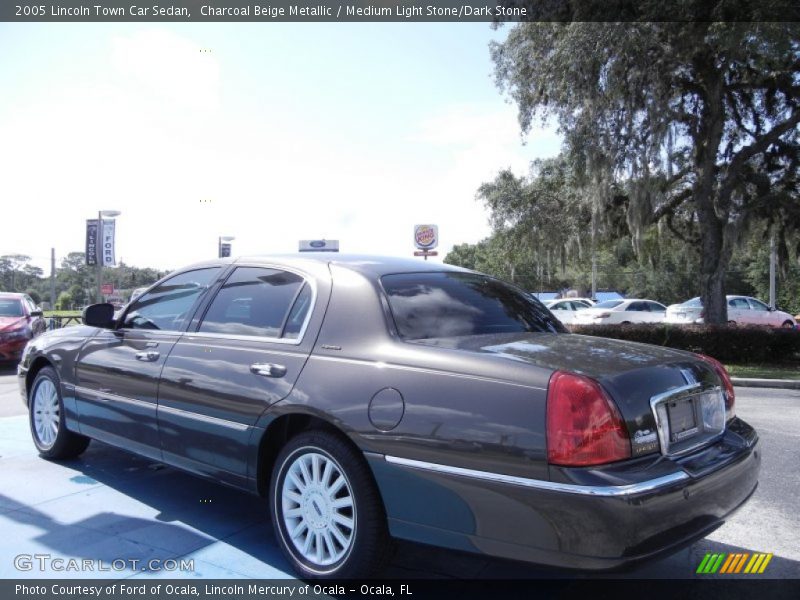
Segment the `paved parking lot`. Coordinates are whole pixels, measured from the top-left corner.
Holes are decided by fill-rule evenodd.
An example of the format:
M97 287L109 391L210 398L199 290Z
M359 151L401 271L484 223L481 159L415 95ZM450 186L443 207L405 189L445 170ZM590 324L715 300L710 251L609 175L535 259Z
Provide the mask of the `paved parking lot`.
M17 393L13 368L0 368L0 578L79 577L115 578L155 576L140 570L148 561L193 560L193 571L159 573L171 577L234 578L290 578L290 569L274 543L262 499L187 475L95 442L79 460L58 464L38 459L29 435L26 414ZM765 576L800 578L800 544L796 541L800 523L796 502L800 494L800 472L797 461L800 444L800 391L738 388L737 413L758 428L763 441L764 460L760 486L748 505L709 537L672 556L611 576L641 578L689 578L707 552L771 552L775 554ZM402 542L386 576L400 578L516 578L576 575L508 561L489 559ZM110 567L116 558L128 561L104 572L55 571L52 565L42 573L35 558L31 571L20 571L19 555L46 554L53 558L98 559Z

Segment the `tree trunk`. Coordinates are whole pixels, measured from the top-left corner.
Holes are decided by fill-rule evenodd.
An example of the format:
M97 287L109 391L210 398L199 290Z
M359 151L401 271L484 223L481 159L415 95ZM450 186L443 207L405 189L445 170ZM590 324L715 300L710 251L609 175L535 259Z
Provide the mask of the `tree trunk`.
M731 245L725 243L726 227L729 214L726 198L722 203L718 197L718 177L717 156L724 129L724 107L722 95L722 78L711 56L704 53L695 57L695 65L705 86L701 116L698 129L695 133L694 167L696 178L692 196L697 213L701 238L701 293L706 323L723 324L727 323L727 304L725 296L725 274L730 257Z
M701 294L705 317L705 323L714 324L727 324L727 304L725 294L725 277L728 261L726 256L727 252L724 238L725 228L714 213L712 206L697 211L702 235L701 258Z

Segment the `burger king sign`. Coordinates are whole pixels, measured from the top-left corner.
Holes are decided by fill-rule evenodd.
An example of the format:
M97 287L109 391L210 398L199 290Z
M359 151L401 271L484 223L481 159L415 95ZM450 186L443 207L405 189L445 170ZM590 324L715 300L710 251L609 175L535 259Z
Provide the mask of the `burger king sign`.
M423 250L431 250L437 247L438 243L438 225L422 224L414 226L414 240L417 248Z

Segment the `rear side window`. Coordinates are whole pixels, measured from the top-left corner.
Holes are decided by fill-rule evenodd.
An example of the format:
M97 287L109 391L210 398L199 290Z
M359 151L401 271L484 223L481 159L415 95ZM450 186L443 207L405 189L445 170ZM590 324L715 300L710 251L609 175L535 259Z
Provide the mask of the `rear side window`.
M210 305L201 323L198 332L280 338L286 325L289 337L297 337L307 314L301 305L296 313L293 308L303 296L303 289L307 286L302 277L293 273L275 269L251 267L239 267L230 275ZM305 305L306 312L310 304L309 300Z
M383 276L381 282L387 295L397 330L401 337L408 340L497 333L532 332L565 332L564 328L539 301L507 284L486 276L468 273L439 272L435 273L410 273Z
M750 306L745 298L736 298L729 300L729 306L736 309L745 310L750 310Z

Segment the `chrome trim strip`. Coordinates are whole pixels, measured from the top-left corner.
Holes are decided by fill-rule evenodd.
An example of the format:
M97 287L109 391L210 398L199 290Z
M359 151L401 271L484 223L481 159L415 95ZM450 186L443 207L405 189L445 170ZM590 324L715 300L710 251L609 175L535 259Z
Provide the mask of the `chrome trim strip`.
M251 427L247 424L196 413L158 404L154 402L149 402L117 395L117 394L102 392L79 386L75 386L75 393L90 401L108 402L112 401L144 408L155 409L182 417L199 421L239 431L246 431Z
M618 486L593 486L570 484L532 479L445 465L407 459L387 455L383 458L389 463L417 469L493 482L549 491L592 496L615 497L626 497L656 490L689 479L688 475L683 471L633 484Z
M158 405L158 412L163 412L190 419L239 431L246 431L251 427L247 424L193 412L162 405Z
M104 402L113 401L140 407L152 409L156 407L156 403L122 396L108 392L103 392L80 386L74 386L75 394L82 396L84 400Z
M231 334L211 332L196 332L185 332L182 337L189 340L196 339L208 339L231 340L272 343L285 345L298 346L302 343L302 339L297 340L288 338L279 338L264 336L254 336L238 334Z

